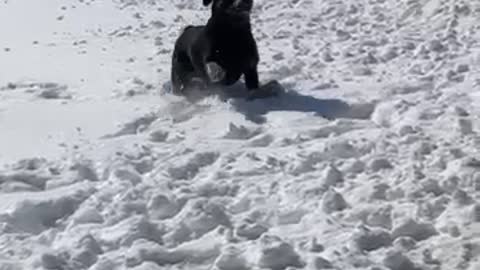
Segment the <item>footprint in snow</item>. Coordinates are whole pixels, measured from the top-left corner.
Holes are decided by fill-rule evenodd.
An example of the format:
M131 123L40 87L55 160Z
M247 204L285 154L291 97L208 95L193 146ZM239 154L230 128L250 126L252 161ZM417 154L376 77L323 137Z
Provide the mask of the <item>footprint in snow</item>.
M31 93L35 94L38 98L47 99L72 99L72 94L68 90L68 86L57 83L51 82L40 82L38 83L8 83L5 87L0 87L0 91L5 90L12 90L23 91L27 93Z

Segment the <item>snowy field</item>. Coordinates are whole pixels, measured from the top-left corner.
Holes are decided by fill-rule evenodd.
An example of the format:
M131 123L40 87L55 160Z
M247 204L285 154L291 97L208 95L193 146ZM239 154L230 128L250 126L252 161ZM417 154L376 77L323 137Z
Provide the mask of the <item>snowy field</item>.
M279 97L248 102L232 93L216 95L191 103L164 90L168 82L173 43L186 24L204 24L211 12L196 0L0 0L0 270L111 270L124 269L147 270L176 269L235 270L351 269L378 270L480 270L480 0L256 0L251 22L261 57L259 72L261 81L278 80L287 91Z

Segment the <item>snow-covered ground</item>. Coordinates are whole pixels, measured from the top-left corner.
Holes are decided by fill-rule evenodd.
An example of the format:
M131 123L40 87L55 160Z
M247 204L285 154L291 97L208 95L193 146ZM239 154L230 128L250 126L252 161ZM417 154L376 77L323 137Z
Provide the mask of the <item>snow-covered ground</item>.
M287 91L281 97L247 102L240 98L211 96L193 103L166 93L173 42L185 24L203 24L209 16L209 8L202 7L200 0L48 0L1 0L0 5L0 269L116 270L193 269L245 270L273 269L480 270L480 25L480 1L457 0L256 0L252 21L261 56L260 73L261 81L279 80Z

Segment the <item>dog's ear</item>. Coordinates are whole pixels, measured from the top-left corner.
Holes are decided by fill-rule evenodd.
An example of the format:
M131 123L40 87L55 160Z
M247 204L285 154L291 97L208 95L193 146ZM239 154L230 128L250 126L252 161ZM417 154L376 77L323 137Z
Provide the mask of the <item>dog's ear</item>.
M208 6L213 0L203 0L203 2L204 6Z

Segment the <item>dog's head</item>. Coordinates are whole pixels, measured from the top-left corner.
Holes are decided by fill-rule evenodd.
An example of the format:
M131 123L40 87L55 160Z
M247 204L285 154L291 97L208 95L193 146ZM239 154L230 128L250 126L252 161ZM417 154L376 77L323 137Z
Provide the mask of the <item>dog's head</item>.
M234 16L249 16L252 10L253 6L253 0L203 0L203 4L206 6L210 5L213 1L212 8L212 14L217 15L215 14L220 14Z

